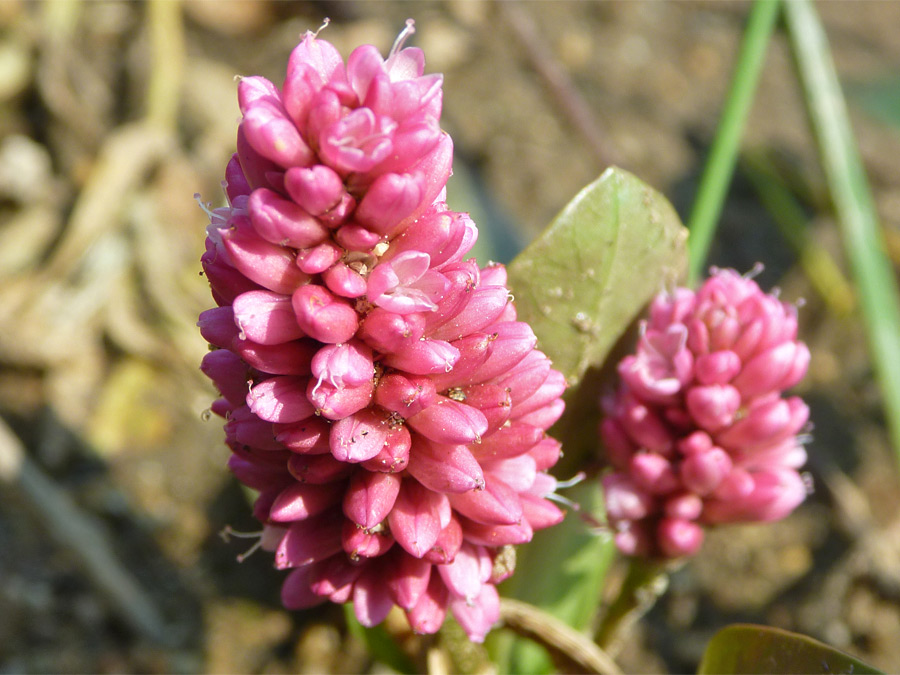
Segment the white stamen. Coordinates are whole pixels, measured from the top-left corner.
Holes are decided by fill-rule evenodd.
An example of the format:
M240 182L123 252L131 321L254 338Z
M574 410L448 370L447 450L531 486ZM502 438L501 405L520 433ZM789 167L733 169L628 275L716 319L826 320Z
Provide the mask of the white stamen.
M404 43L408 37L415 33L414 20L410 18L405 21L405 27L397 37L389 53L388 58L393 56L402 49Z
M261 530L252 532L242 532L233 530L230 525L227 525L218 533L225 543L230 543L230 537L243 538L256 538L257 540L248 550L243 553L236 556L237 561L241 563L261 547L264 531Z
M314 38L318 38L320 32L329 26L330 22L331 21L329 17L324 17L322 25L313 33Z

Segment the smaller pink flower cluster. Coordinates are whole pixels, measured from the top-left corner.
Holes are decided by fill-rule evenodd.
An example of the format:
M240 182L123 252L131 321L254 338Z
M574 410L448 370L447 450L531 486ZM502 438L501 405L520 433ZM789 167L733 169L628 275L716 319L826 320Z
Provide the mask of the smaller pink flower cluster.
M622 383L616 394L604 400L605 417L599 429L614 471L603 478L607 516L615 531L615 543L624 554L657 557L681 557L695 554L703 542L703 525L732 522L773 521L783 518L805 499L807 487L798 470L805 463L806 453L797 434L807 424L809 409L799 397L784 398L781 392L795 385L806 373L810 356L807 346L797 340L797 309L762 291L755 282L730 270L716 270L697 292L682 288L654 299L635 354L624 357L618 368Z

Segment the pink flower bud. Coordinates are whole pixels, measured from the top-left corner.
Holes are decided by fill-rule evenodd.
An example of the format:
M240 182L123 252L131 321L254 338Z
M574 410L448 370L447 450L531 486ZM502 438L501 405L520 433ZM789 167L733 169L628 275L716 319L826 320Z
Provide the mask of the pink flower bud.
M499 477L517 493L529 492L536 481L536 460L526 453L515 457L489 462L484 462L483 467L486 473Z
M314 216L320 216L338 205L345 192L343 182L339 174L327 166L319 164L307 168L297 167L289 168L285 174L285 187L291 198L305 211Z
M481 490L473 490L468 492L450 495L450 502L454 509L468 518L479 523L491 525L512 525L520 522L522 518L522 505L517 493L502 480L494 476L485 476L485 488Z
M287 467L291 475L297 480L304 483L320 484L329 483L346 477L352 473L353 465L335 460L331 454L306 455L292 453L288 461Z
M377 471L393 473L399 473L406 469L410 458L411 436L405 426L389 429L385 443L380 453L371 459L363 462L361 466L370 471Z
M206 354L201 363L200 370L211 379L221 394L235 406L243 405L247 393L249 376L247 367L236 354L224 349L219 349Z
M698 495L690 493L685 493L667 497L664 507L664 512L666 516L677 519L686 520L696 520L702 512L704 506L703 501Z
M374 349L387 353L401 352L409 348L424 335L424 318L419 314L399 315L383 309L376 308L368 313L359 330L359 336Z
M516 411L515 421L521 423L528 424L546 430L550 429L561 417L565 409L565 403L560 398L550 403L542 408L524 415L519 416Z
M327 597L335 601L335 595L347 593L348 597L342 600L347 600L352 592L353 584L364 569L361 565L355 564L344 555L338 554L311 566L312 572L308 582L312 591L320 596Z
M371 532L359 527L349 520L345 520L342 532L342 547L351 560L357 561L363 558L377 558L385 554L393 547L395 540L389 531L381 531L377 528Z
M543 529L558 524L563 521L565 517L565 513L554 504L548 500L528 493L522 493L520 497L523 509L523 517L530 525L534 530Z
M244 339L234 339L233 348L245 363L255 369L265 373L277 375L309 375L311 371L311 360L316 351L316 344L311 341L296 340L276 345L263 345Z
M374 373L374 367L371 349L357 339L338 345L326 345L317 351L311 362L311 371L318 383L325 381L337 389L347 386L359 385L371 381Z
M236 298L233 305L234 322L240 330L241 337L263 345L277 345L297 339L306 335L297 323L290 297L262 290L244 293Z
M670 462L662 456L652 453L640 453L634 455L630 464L630 474L632 478L639 487L651 494L660 495L671 493L679 487L678 479Z
M477 409L449 398L441 396L437 396L433 404L407 419L410 427L427 438L437 443L452 444L466 444L480 441L481 437L487 430L487 421L484 415Z
M485 481L481 466L465 445L461 444L451 445L440 444L418 438L410 456L408 472L425 487L438 493L453 494L483 489Z
M485 435L489 435L499 430L509 419L512 406L510 388L495 384L481 384L468 387L459 391L465 398L464 402L480 411L486 417L488 429Z
M338 483L331 483L323 485L304 484L295 482L280 492L271 507L268 515L275 522L288 522L304 520L322 512L339 502L344 493L343 486Z
M716 437L720 445L726 448L748 448L764 443L776 442L796 434L807 423L809 411L801 399L795 397L785 400L778 399L762 402L758 405L753 405L746 415Z
M492 525L479 523L460 516L460 522L463 528L464 536L466 540L472 543L492 547L522 544L529 542L533 536L533 529L528 521L524 518L518 523L511 525Z
M209 282L214 300L219 306L231 304L237 296L247 291L261 289L259 285L246 277L227 262L227 254L223 244L221 253L210 246L208 241L208 250L201 258L203 272Z
M686 348L687 330L682 324L673 324L664 331L648 330L642 338L636 355L627 357L619 365L619 375L636 394L647 400L666 402L679 392L684 384L689 380L692 373L693 357L690 351Z
M317 40L312 33L307 33L306 37L293 51L289 59L283 90L284 105L297 125L301 128L305 124L310 102L322 87L332 81L344 81L346 77L341 56L331 44L323 40Z
M602 479L606 504L606 509L608 517L614 520L630 521L642 519L650 513L653 508L652 498L629 478L621 474L608 474Z
M561 455L561 444L557 440L548 437L538 443L528 451L529 455L536 461L536 471L544 471L554 466L558 461ZM542 476L539 472L538 477Z
M463 534L462 529L456 517L451 517L449 524L441 531L435 544L432 548L422 559L437 565L447 564L453 561L461 546L463 541Z
M395 549L390 562L393 572L388 581L389 590L394 601L401 608L407 610L414 608L425 593L428 587L432 571L432 564L425 560L416 558L406 554L400 549Z
M555 401L560 399L567 386L564 376L559 371L551 370L546 379L536 392L523 401L515 404L511 414L513 419L523 416L542 408Z
M358 108L324 128L319 137L319 153L327 164L344 173L369 171L389 156L393 148L391 137L397 123L385 116L376 116L369 108Z
M385 365L417 375L429 375L441 373L447 373L453 370L460 357L460 351L451 344L440 340L420 339L409 343L400 351L388 354L381 360ZM442 385L436 383L436 387Z
M733 422L742 402L741 393L734 387L730 385L710 385L693 387L687 392L686 399L687 408L693 418L699 426L712 432L717 431L729 425Z
M305 566L291 571L285 579L281 589L281 603L288 609L295 610L308 609L324 602L328 599L318 594L312 589L310 577L314 570L314 566Z
M358 224L350 223L338 228L335 233L335 239L340 246L350 251L370 251L382 240L382 236ZM363 292L358 295L364 295L366 290L364 287Z
M327 270L331 267L341 258L342 254L341 249L329 240L314 247L299 252L296 261L297 266L304 272L311 275L315 274L319 274Z
M229 201L233 203L238 197L249 195L252 189L247 181L240 164L240 159L235 152L226 166L225 175L226 193Z
M288 250L267 241L256 234L246 217L240 217L233 228L223 232L222 238L233 266L248 278L271 291L282 294L289 294L309 280L308 276L298 269L294 263L294 258Z
M426 376L405 376L398 373L391 373L380 378L375 394L375 402L385 409L398 414L405 419L417 414L436 401L436 392L434 384Z
M337 421L331 427L330 441L332 453L337 460L344 462L357 463L376 457L381 451L387 439L388 428L385 416L373 410L365 409Z
M446 496L427 489L414 480L404 480L400 492L388 519L391 532L398 543L408 552L416 558L422 558L435 544L442 529L449 523L450 507Z
M237 153L242 171L250 188L254 189L262 187L267 188L274 187L266 176L273 172L277 172L280 167L274 162L264 157L253 148L248 138L246 127L242 124L238 126L237 137Z
M338 388L325 381L319 383L310 378L307 388L307 396L315 407L315 413L331 420L339 420L349 416L367 407L372 399L374 391L374 385L371 380L359 385L348 385Z
M423 252L429 255L433 267L441 265L461 246L465 232L464 219L462 214L436 209L434 205L416 221L416 227L408 228L392 240L390 248L381 260L388 261L399 254L409 251Z
M278 569L300 567L326 558L341 550L341 540L340 527L343 517L339 510L332 509L312 517L292 523L279 544L275 554L275 564Z
M330 425L323 419L316 417L312 417L296 423L275 426L274 431L277 441L292 452L303 454L325 454L331 452L329 436L330 436Z
M224 349L230 349L239 332L235 322L234 308L228 306L206 310L199 315L198 325L203 338L212 345Z
M354 611L357 619L363 626L370 627L377 625L385 618L393 605L393 601L391 597L387 586L384 582L376 567L367 567L354 585L353 599Z
M444 622L449 595L446 587L438 575L432 574L426 591L419 599L418 603L407 614L410 625L415 632L421 634L431 634L436 632Z
M794 385L805 375L811 355L805 344L793 342L784 342L757 355L748 362L734 381L734 385L746 400L775 390L781 391Z
M469 602L473 602L478 596L484 583L488 581L492 564L489 556L483 546L474 546L470 544L463 544L452 563L439 566L438 570L446 585L453 595L458 596Z
M475 374L469 376L466 382L460 382L459 385L485 382L506 372L515 366L530 352L536 347L537 339L529 325L522 322L508 322L495 325L492 330L495 337L491 344L489 356Z
M343 513L352 521L364 529L370 530L382 522L390 512L393 507L400 489L401 479L393 474L358 470L353 474L343 500Z
M254 413L264 420L272 422L287 423L300 421L314 414L315 410L306 395L307 378L291 376L276 376L258 383L252 387L246 397L247 404Z
M284 450L283 446L275 440L272 424L259 418L246 406L242 406L233 410L228 421L225 426L226 436L231 437L239 444L262 450Z
M298 325L304 333L319 341L332 344L345 342L352 338L358 327L358 320L356 312L350 304L332 294L325 288L313 284L299 287L292 297L292 304Z
M686 487L700 496L704 496L714 491L732 470L733 462L729 455L722 449L714 447L707 451L691 454L683 460L680 466L680 476Z
M262 238L271 243L298 248L307 248L320 243L328 236L328 230L317 220L292 201L284 199L273 191L262 188L253 191L248 202L249 215L254 229Z
M694 522L675 518L663 518L658 525L657 533L660 547L663 553L669 557L676 557L695 555L702 545L704 535L702 528Z
M283 167L306 166L312 162L314 156L308 145L304 141L293 122L287 115L279 101L264 96L251 101L245 112L241 126L251 147L263 157Z
M492 434L483 438L481 443L473 448L475 455L482 461L507 459L526 453L544 438L544 431L537 427L521 423L504 427Z
M731 381L741 370L742 365L739 357L733 351L725 350L699 356L695 363L695 376L700 383L705 385L720 384L725 384Z
M473 642L481 643L493 625L500 620L499 596L495 586L487 584L481 587L480 595L471 603L461 598L453 598L450 602L450 607L455 617Z

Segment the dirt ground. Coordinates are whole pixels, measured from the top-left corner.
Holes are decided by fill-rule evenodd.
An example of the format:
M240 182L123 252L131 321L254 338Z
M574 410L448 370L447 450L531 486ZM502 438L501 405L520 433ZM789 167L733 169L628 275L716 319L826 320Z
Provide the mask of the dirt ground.
M428 72L444 72L444 127L453 136L457 153L448 202L475 215L490 255L506 260L545 225L576 192L612 163L626 168L668 195L683 216L688 211L728 84L748 4L719 2L289 2L32 2L0 1L0 414L21 441L24 457L0 456L0 672L385 672L346 631L340 607L290 614L278 606L279 576L264 553L237 564L241 542L226 544L216 535L225 526L254 529L246 498L228 473L221 424L204 415L214 392L197 368L206 347L193 324L212 301L199 267L206 221L192 194L217 202L239 115L234 75L261 74L280 82L288 53L303 32L332 19L323 35L345 54L366 41L387 50L408 15L417 19L414 42L426 50ZM736 620L766 623L812 635L889 671L900 671L900 487L852 294L818 291L762 203L752 175L742 170L735 181L710 263L746 270L763 260L762 286L779 285L786 300L804 299L801 333L813 352L811 371L800 392L810 404L815 427L808 469L816 491L796 513L779 524L713 531L702 553L672 578L669 591L631 636L618 662L626 672L692 672L714 630ZM848 274L784 34L773 42L743 145L748 158L758 158L800 203L814 241ZM842 80L856 93L887 82L900 66L900 2L819 2ZM900 262L900 131L858 96L851 99L851 112L895 264Z

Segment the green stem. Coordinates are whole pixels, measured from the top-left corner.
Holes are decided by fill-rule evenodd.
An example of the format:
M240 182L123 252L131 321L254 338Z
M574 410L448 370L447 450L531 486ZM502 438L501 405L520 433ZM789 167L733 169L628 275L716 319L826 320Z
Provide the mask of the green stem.
M900 461L900 328L900 294L886 250L869 184L854 139L845 102L824 31L810 0L795 0L786 4L786 16L791 42L805 94L808 109L851 268L859 291L860 303L874 369L881 388L892 443Z
M669 574L681 567L683 561L646 560L632 557L629 561L628 571L616 598L607 608L595 633L595 642L610 656L614 658L620 650L626 631L652 608L656 601L667 590Z
M766 49L776 21L780 4L779 0L755 0L750 12L734 75L711 150L705 166L688 225L690 231L689 248L689 283L694 286L702 274L708 252L734 170L738 155L741 136L753 99L756 87L765 58Z

